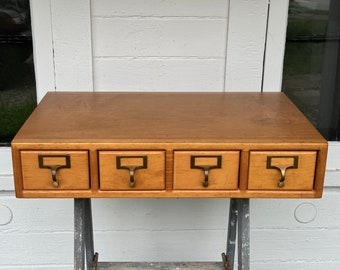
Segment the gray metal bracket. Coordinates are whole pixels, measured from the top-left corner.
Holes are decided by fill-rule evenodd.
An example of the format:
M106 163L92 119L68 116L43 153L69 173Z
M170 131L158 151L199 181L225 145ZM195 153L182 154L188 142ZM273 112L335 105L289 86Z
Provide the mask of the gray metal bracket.
M95 270L98 259L98 253L94 254L93 231L92 218L91 199L74 199L74 270Z
M224 264L225 270L234 270L235 246L237 240L238 248L238 270L250 270L250 259L249 261L250 253L250 221L249 202L249 198L244 199L230 199L229 218L228 225L227 244L227 248L226 253L222 253L222 257ZM236 234L238 236L236 241Z
M230 202L228 227L227 244L227 252L222 254L225 270L234 270L235 247L236 241L238 244L238 270L249 270L249 260L250 246L249 242L250 228L249 199L231 199ZM94 253L93 232L92 218L91 199L74 199L74 270L94 270L97 268L98 258L98 253Z

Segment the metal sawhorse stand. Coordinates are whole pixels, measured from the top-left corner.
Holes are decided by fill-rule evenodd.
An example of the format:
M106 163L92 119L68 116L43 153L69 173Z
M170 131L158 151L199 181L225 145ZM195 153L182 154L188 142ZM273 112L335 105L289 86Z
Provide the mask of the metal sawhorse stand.
M230 199L229 219L228 223L227 246L226 253L222 254L223 263L225 270L234 270L235 247L237 241L238 244L238 270L250 270L249 261L250 248L249 241L250 226L249 203L249 199ZM74 270L96 270L98 261L98 254L94 252L93 233L92 218L91 199L74 199ZM236 235L238 236L236 240Z
M249 256L250 258L250 220L249 203L249 199L230 199L229 217L228 224L227 245L226 250L226 254L222 252L222 257L224 264L226 270L234 270L235 247L236 241L237 241L238 245L238 270L250 270ZM236 240L236 235L238 235L237 240Z

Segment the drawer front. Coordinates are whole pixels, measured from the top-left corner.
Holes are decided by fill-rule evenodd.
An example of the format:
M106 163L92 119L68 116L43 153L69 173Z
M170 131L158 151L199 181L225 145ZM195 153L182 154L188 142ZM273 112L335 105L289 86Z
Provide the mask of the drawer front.
M238 189L239 165L240 154L239 151L175 151L174 156L174 189L181 190L224 190Z
M100 190L161 190L165 189L165 151L99 151L99 164Z
M23 180L23 190L63 190L88 189L90 188L88 151L21 151L21 160Z
M250 155L248 181L248 189L255 190L313 190L315 173L317 152L315 151L252 151Z

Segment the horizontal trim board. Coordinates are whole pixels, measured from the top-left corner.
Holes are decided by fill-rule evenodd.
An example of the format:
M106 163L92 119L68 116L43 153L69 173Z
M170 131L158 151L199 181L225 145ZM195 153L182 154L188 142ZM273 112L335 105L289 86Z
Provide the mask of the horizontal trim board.
M47 270L45 269L54 270L70 270L74 269L74 268L73 264L68 264L58 263L56 264L46 264L22 265L18 265L14 264L2 266L0 266L0 270L12 270L10 269L17 270Z
M63 263L64 264L73 263L73 233L52 233L48 234L21 234L23 235L10 234L1 235L0 250L4 251L1 256L0 267L8 265L24 265L55 264Z
M11 148L9 147L0 147L0 175L8 175L13 173L12 169L12 165Z
M166 91L187 91L198 92L202 91L207 92L222 92L224 80L224 60L198 59L173 59L169 60L157 59L98 59L94 58L94 88L99 91Z
M93 19L122 20L156 20L154 21L161 20L177 20L181 21L200 20L222 20L226 21L228 17L222 16L175 16L177 15L169 16L153 16L133 15L125 14L127 15L117 16L111 16L109 15L105 16L100 16L100 15L90 17Z
M331 261L321 260L323 261L313 260L302 260L300 261L292 260L293 259L286 261L272 261L254 262L251 264L252 268L256 267L256 269L267 270L287 270L285 269L294 270L319 270L323 269L332 270L338 270L340 266L340 260Z
M333 141L329 141L328 144L328 153L327 160L326 169L331 170L340 170L340 142Z
M226 231L222 231L196 232L129 232L125 233L117 232L108 232L104 234L95 234L95 251L99 253L100 261L167 261L172 260L185 261L220 261L220 253L225 251ZM263 231L251 230L251 263L267 261L273 262L292 261L335 261L339 259L340 245L333 240L338 237L339 231L313 231L309 230L299 231L288 231L271 230ZM0 266L8 265L14 261L18 264L36 264L71 263L73 258L72 246L73 238L73 233L54 233L50 234L38 234L6 235L1 237L0 248L6 251L6 256L0 261ZM190 254L183 253L183 250L191 250ZM18 258L16 254L22 254Z
M14 180L13 175L0 175L0 192L3 191L14 191Z
M183 20L173 19L163 20L149 19L151 18L137 20L132 18L126 19L116 18L112 19L92 18L93 52L94 57L99 56L188 56L219 57L224 57L225 53L226 35L226 20Z
M185 56L175 56L177 55L163 56L152 55L148 56L95 56L94 59L98 61L102 60L103 61L107 61L119 59L124 60L142 60L155 61L160 60L171 61L192 60L224 60L224 57L200 56L191 55Z
M225 230L228 219L227 215L220 215L221 212L228 212L230 199L107 199L92 199L94 229L96 234L104 234L110 232L119 232L123 233L134 232L191 232L195 231L204 233L210 231ZM325 191L324 198L320 200L310 199L258 199L250 201L251 225L251 230L284 230L299 231L308 230L317 232L324 230L339 230L340 218L340 208L335 208L330 211L329 205L338 205L340 196L340 192L331 192ZM43 234L57 232L73 233L73 199L17 199L12 195L2 193L0 207L5 206L2 210L10 209L14 217L6 226L0 226L1 230L7 234ZM1 223L7 223L3 215ZM5 215L8 212L1 212Z
M227 16L228 7L229 1L223 0L212 0L208 1L202 0L165 0L147 0L143 1L127 0L122 1L102 0L91 0L91 10L93 16L126 16L127 14L131 15L148 16Z

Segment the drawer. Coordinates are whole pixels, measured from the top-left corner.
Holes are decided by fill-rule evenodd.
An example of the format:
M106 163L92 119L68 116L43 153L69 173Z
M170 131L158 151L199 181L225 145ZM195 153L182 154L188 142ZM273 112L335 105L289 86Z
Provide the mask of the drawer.
M316 163L317 151L251 151L250 154L248 181L248 189L265 190L312 190L314 186L314 182Z
M99 164L100 190L160 190L165 189L165 151L99 151Z
M20 151L23 181L23 189L26 190L62 190L89 189L90 187L89 172L89 166L88 151Z
M175 151L174 156L174 189L181 190L223 190L238 189L239 165L240 154L239 151Z

